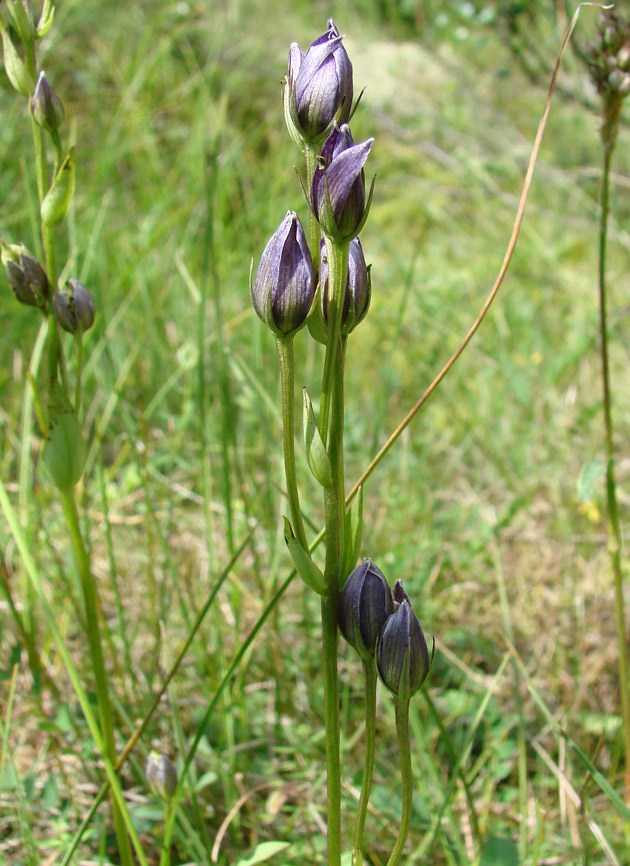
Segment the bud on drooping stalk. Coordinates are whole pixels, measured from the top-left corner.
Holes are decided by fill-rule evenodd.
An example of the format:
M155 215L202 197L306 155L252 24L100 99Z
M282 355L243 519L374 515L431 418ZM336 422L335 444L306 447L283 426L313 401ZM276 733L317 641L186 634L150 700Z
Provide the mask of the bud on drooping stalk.
M394 588L394 601L397 606L395 611L385 624L378 641L376 655L377 669L382 681L393 694L402 700L408 700L420 687L431 669L431 660L424 635L418 619L413 611L408 597L398 580Z
M599 25L597 41L586 48L590 75L602 100L603 120L601 135L604 147L611 149L615 144L619 123L619 117L623 100L630 92L630 24L614 11L608 10L602 14Z
M38 125L50 132L57 130L64 118L65 114L63 106L49 82L43 69L39 76L32 99L32 104L33 114Z
M387 620L394 613L394 604L391 591L384 575L370 559L366 559L363 563L356 567L348 577L341 594L339 604L339 626L343 635L364 661L375 655L377 640Z
M371 282L370 269L366 265L361 243L359 239L355 237L349 245L348 274L342 312L341 327L341 334L346 335L351 333L367 314L371 298ZM328 264L325 242L322 238L321 245L320 270L320 290L321 310L324 322L328 324L329 308L329 283Z
M299 218L295 212L289 210L282 222L264 249L251 293L254 307L259 316L278 338L283 339L296 333L303 325L310 311L314 295L312 260L305 234Z
M177 787L178 777L177 771L172 761L166 756L154 750L152 750L147 758L145 768L145 772L147 780L152 791L155 795L165 800L170 800L173 796Z
M326 32L313 43L305 54L297 43L291 43L285 98L285 114L290 133L303 141L311 143L320 139L335 119L341 124L349 119L353 95L352 66L333 21L330 18Z
M50 290L47 275L39 263L22 244L8 246L2 243L2 259L8 280L18 301L23 304L37 307L46 311Z
M336 242L349 241L359 233L366 219L371 199L371 191L366 205L364 166L375 139L371 138L355 146L347 123L339 127L335 124L322 149L318 168L314 172L311 193L311 203L316 217L326 235Z
M53 306L56 318L62 328L72 334L78 332L83 333L93 325L95 313L94 297L79 280L72 279L68 281L66 289L62 292L56 292L53 297Z

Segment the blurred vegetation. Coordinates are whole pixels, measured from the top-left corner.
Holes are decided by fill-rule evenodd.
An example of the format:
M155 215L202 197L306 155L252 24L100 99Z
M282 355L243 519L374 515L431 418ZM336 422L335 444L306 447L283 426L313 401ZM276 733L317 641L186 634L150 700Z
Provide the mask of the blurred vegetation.
M63 100L77 145L78 189L60 262L93 291L99 313L86 339L86 433L93 446L82 497L109 638L122 744L144 711L221 569L255 520L260 527L205 622L145 740L122 774L151 862L158 862L161 813L142 780L141 763L152 745L178 761L237 649L290 568L280 531L283 512L278 373L274 344L249 307L248 270L288 208L305 209L293 168L298 156L283 127L280 87L291 40L307 47L333 14L354 65L356 89L367 88L353 122L354 139L377 138L368 169L378 175L373 208L362 239L373 277L372 311L350 341L348 361L347 451L352 482L448 358L474 319L502 263L547 85L566 21L562 4L301 0L111 3L64 0L43 50L43 67ZM417 797L408 863L469 864L485 846L485 863L627 863L627 825L539 708L517 668L503 665L510 644L516 648L545 707L617 789L622 767L610 581L604 526L596 287L599 146L594 97L579 57L569 55L559 83L516 254L498 300L471 347L366 486L364 550L392 580L402 578L425 628L438 639L438 654L426 690L411 706ZM241 799L220 847L219 863L233 863L259 841L287 840L283 864L323 863L324 748L320 715L317 604L295 581L238 669L205 731L194 770L195 795L176 836L174 863L203 862L229 810ZM34 682L7 596L0 598L0 690L21 665L0 783L0 858L13 865L61 857L101 782L84 723L40 612L30 607L22 567L6 525L0 521L1 577L24 621L33 618L46 677ZM14 498L60 625L81 664L81 607L70 553L37 463L41 442L22 413L39 319L5 289L0 294L0 471ZM630 406L627 384L630 148L624 128L613 169L610 265L610 317L621 508L628 531ZM28 120L2 72L0 82L0 236L39 252ZM372 865L382 864L395 835L400 806L391 700L380 696L375 787L367 830ZM359 665L343 645L343 740L348 814L359 794L362 753ZM83 839L81 857L103 857L111 841L104 809ZM297 339L298 382L313 387L319 346ZM597 10L584 8L575 39L581 45L595 28ZM314 527L322 523L315 489L302 503ZM204 332L199 334L200 299L208 292ZM205 467L210 498L203 509Z

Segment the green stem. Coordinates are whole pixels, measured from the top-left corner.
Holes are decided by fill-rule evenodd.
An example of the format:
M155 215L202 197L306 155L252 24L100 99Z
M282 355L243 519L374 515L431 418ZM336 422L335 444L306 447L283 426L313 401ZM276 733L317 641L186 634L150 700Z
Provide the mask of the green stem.
M96 594L96 588L87 552L83 541L73 489L69 488L60 492L62 504L75 561L83 592L87 625L87 633L95 681L103 742L105 753L104 757L113 765L116 759L113 722L108 690L107 679L102 650ZM121 812L117 804L113 802L112 809L117 839L122 863L126 866L132 866L133 860L129 840Z
M362 852L364 831L374 767L375 749L375 733L377 677L375 660L371 658L363 661L365 688L365 718L366 736L365 759L364 772L355 828L352 857L352 866L362 866L363 861Z
M330 298L328 324L328 335L322 380L319 428L323 441L327 446L329 439L329 422L334 385L338 346L341 340L340 329L347 278L349 247L348 243L336 244L326 238L329 273L329 282Z
M332 407L330 424L329 453L337 498L339 535L339 568L338 581L340 588L346 576L342 571L342 565L345 561L345 484L344 461L344 384L346 337L340 336L338 344L335 362L333 366L332 393Z
M284 460L287 491L293 528L297 538L304 550L309 550L300 506L297 480L295 450L295 416L294 393L294 347L293 336L286 339L280 339L276 341L281 373Z
M320 256L320 228L313 211L312 208L309 208L309 228L310 248L312 257L314 277L314 285L317 285ZM307 194L310 200L313 176L317 167L317 162L319 153L319 149L306 143L305 150L305 158L307 183L306 188Z
M338 591L336 583L328 589L321 602L322 629L322 643L324 667L326 745L327 767L327 802L328 862L329 866L340 866L341 858L341 806L339 708L337 659L338 637L337 623L338 599Z
M600 319L600 349L602 368L603 399L605 434L608 548L613 572L615 597L615 617L618 646L619 685L623 725L625 760L625 787L626 801L630 803L630 694L628 682L628 666L626 628L624 612L623 579L621 564L621 554L622 540L616 491L610 375L607 328L606 263L606 255L609 203L609 179L611 158L614 145L614 138L608 142L604 141L604 155L600 196L601 202L599 242L599 297Z
M412 809L412 786L411 757L409 727L409 698L401 701L396 697L395 702L395 716L400 758L402 795L402 811L400 827L396 843L389 860L387 866L395 866L400 862L410 826Z

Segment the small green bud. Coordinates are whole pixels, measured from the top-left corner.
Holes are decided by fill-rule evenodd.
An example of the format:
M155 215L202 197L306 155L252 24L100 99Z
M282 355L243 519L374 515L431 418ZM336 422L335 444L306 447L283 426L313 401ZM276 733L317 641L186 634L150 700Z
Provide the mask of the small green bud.
M8 246L0 242L2 262L5 267L7 278L18 301L23 304L46 310L49 296L49 283L45 270L23 245L14 245Z
M34 23L28 0L7 0L7 12L10 21L15 28L22 41L26 42L31 39L34 33Z
M49 227L55 227L63 221L73 197L75 189L75 173L73 153L72 148L64 160L52 185L41 204L41 217L44 224Z
M53 297L53 306L56 318L62 328L68 332L74 334L78 332L83 333L93 325L95 313L94 297L79 280L71 279L63 292L56 292Z
M5 69L10 82L16 91L26 98L28 98L33 89L34 83L33 79L24 63L20 57L11 39L8 29L3 25L2 30L3 56Z
M177 788L178 778L177 771L172 761L166 756L152 749L147 759L145 767L145 774L151 790L158 797L165 800L171 800Z
M38 125L50 132L57 130L64 118L65 114L63 106L49 82L43 69L39 76L32 99L32 106L33 114Z
M35 35L37 39L42 39L48 32L54 20L55 9L51 0L44 0L41 15L37 25Z

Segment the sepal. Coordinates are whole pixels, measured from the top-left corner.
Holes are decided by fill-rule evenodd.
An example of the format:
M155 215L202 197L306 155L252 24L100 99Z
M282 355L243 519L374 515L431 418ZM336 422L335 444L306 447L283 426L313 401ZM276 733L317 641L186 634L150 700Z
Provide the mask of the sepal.
M309 552L304 549L297 539L293 531L290 521L285 516L284 521L284 537L295 568L304 583L320 595L324 594L326 587L325 579L323 574L313 560Z

